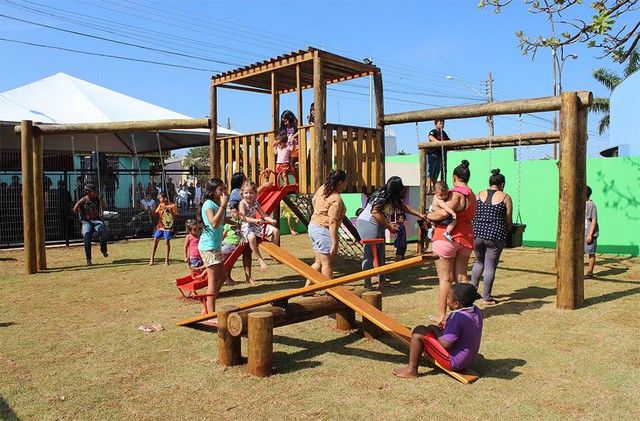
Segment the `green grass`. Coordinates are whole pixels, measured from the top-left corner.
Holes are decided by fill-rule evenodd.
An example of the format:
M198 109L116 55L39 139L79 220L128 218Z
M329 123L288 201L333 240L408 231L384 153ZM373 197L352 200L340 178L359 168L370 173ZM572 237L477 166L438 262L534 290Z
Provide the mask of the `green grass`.
M406 363L407 349L391 337L367 341L358 334L335 331L331 316L274 330L274 377L257 379L247 374L246 365L225 368L217 364L217 334L208 328L175 327L176 322L199 314L200 305L180 299L173 280L188 273L180 259L182 239L174 240L173 265L147 267L150 240L110 244L110 257L104 260L94 248L96 267L85 268L82 247L47 249L48 271L34 275L24 275L23 251L0 251L0 411L3 419L348 419L631 419L640 417L640 354L639 325L640 259L599 254L595 279L585 282L586 306L574 311L557 310L555 304L554 250L527 248L505 250L493 290L501 304L485 309L483 344L473 368L483 377L472 385L463 385L424 362L418 380L400 380L391 375L391 369ZM409 327L424 323L436 307L437 279L432 263L390 275L400 288L384 291L383 310ZM236 304L304 285L304 280L284 266L270 260L266 271L253 270L259 286L240 285L223 290L217 305ZM283 236L283 246L310 264L312 257L308 236ZM336 266L338 276L359 271L358 261L341 259ZM146 323L162 323L165 331L145 334L136 328ZM234 269L234 278L241 280L240 269ZM160 246L157 258L162 261L164 249ZM246 339L242 339L243 353L246 357Z

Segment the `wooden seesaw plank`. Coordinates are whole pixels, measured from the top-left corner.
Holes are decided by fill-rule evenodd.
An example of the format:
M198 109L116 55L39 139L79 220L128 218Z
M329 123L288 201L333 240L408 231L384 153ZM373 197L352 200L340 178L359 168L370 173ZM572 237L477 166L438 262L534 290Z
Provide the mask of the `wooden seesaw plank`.
M345 284L381 274L385 274L399 269L417 265L430 260L435 260L439 257L435 255L421 255L398 262L365 271L347 275L336 279L330 280L322 275L328 282L297 289L245 303L239 305L239 310L243 310L271 303L271 302L285 300L306 294ZM214 318L218 315L215 311L208 314L177 322L176 326L184 326ZM300 273L300 270L306 271L310 271L316 274L321 275L320 273L312 269L303 262L298 260L296 272ZM265 240L259 245L273 244ZM278 250L281 250L278 246Z
M392 336L396 338L409 347L411 343L411 330L349 291L345 288L340 286L336 286L326 289L328 293L366 318ZM274 258L302 275L317 285L321 285L327 287L331 280L324 275L312 269L294 256L272 243L263 242L260 247L267 252ZM423 356L432 363L457 380L465 384L471 383L479 378L479 375L470 369L459 372L446 369L425 352ZM431 256L430 260L436 260L438 256ZM392 266L393 264L381 266ZM396 263L402 263L402 261Z

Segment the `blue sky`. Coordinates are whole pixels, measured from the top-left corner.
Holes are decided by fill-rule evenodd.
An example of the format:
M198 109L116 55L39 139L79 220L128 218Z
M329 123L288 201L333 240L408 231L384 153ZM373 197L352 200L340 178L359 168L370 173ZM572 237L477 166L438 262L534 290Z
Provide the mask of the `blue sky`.
M209 76L310 46L359 60L369 56L382 70L387 113L484 102L485 84L488 74L492 72L494 101L553 95L553 67L550 49L540 50L534 61L520 52L515 32L521 29L533 36L550 34L550 26L543 16L529 14L521 2L515 2L496 16L490 9L478 10L476 0L428 1L259 1L27 0L0 0L0 35L5 41L0 41L0 93L61 72L196 118L207 116L209 108ZM224 126L229 118L232 129L247 133L268 130L270 123L270 100L268 96L221 89L219 93L219 120ZM369 122L369 78L362 78L352 82L333 85L328 90L328 121L367 126ZM597 96L607 96L609 92L591 77L594 68L605 67L622 74L622 68L609 58L598 59L600 51L577 45L566 48L564 54L579 54L578 60L567 59L562 72L563 90L590 90ZM452 138L483 137L488 131L484 119L448 120L446 129ZM391 126L397 132L399 149L415 154L417 140L415 124ZM522 132L551 131L553 117L550 113L522 117ZM596 127L598 116L589 114L589 156L609 145L608 133L598 137ZM495 118L495 135L518 133L518 116ZM195 69L167 66L59 50L50 47L158 62ZM528 158L541 158L551 153L548 147L529 148L523 154ZM281 107L295 110L295 93L281 97ZM418 126L419 140L424 141L433 124L427 121ZM313 99L310 89L304 96L305 110ZM591 16L592 11L586 7L581 17ZM467 83L446 79L449 74Z

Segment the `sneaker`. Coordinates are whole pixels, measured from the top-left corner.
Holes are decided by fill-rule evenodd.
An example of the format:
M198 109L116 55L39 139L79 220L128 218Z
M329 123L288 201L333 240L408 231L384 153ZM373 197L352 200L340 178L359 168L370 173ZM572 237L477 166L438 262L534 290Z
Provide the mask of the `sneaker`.
M453 238L450 233L449 233L445 231L443 234L444 237L451 243L455 242L454 241Z
M427 239L428 237L431 241L433 237L434 230L433 228L429 228L427 231Z

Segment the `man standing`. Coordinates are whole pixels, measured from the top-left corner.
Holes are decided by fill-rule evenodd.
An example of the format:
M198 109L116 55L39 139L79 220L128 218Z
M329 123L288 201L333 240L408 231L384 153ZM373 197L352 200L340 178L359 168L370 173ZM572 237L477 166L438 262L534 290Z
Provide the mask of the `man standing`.
M428 150L426 158L427 164L426 173L427 194L434 194L435 190L435 184L438 180L438 175L440 175L440 179L444 180L444 167L442 164L443 156L441 148L434 148ZM447 134L443 129L445 124L444 120L440 119L434 121L435 128L430 131L428 137L429 142L440 142L450 140Z

